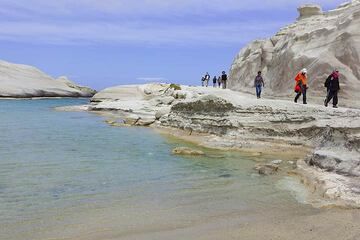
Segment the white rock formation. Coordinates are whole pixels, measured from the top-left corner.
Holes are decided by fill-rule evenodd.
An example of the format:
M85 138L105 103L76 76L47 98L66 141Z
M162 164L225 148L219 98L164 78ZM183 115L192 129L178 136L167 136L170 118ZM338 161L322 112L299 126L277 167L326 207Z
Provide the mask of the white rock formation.
M64 83L69 87L80 91L84 93L85 94L89 94L89 96L92 96L96 94L97 92L97 91L88 87L84 86L78 85L72 81L70 80L65 76L62 76L56 79L56 80Z
M241 50L232 64L230 73L229 86L232 90L249 91L253 86L253 82L257 72L262 70L267 87L266 92L270 95L284 96L293 93L295 75L303 68L309 68L309 96L324 95L324 82L327 76L336 68L340 70L341 76L340 81L342 89L340 99L349 99L360 103L360 0L355 0L349 3L343 4L336 9L328 12L323 12L319 6L313 5L306 5L299 8L300 16L296 22L280 30L275 36L265 40L256 40Z
M121 118L126 125L136 125L145 126L152 125L168 129L182 129L182 133L195 139L199 136L203 136L200 141L203 146L228 149L239 149L271 153L281 153L288 152L292 157L296 151L304 155L309 154L299 168L299 173L306 177L309 186L316 186L316 192L330 200L330 204L334 204L360 207L360 110L343 108L335 109L312 104L304 105L282 100L257 99L252 95L221 89L181 86L181 90L170 89L170 85L162 84L149 84L138 86L121 86L107 89L95 95L89 110L113 113L109 122L114 126L119 126ZM174 101L159 101L160 98L174 97ZM185 99L175 97L180 93Z
M89 88L78 86L63 76L58 81L36 68L31 66L11 63L3 61L0 61L0 97L19 98L46 97L90 97L94 95L95 91Z

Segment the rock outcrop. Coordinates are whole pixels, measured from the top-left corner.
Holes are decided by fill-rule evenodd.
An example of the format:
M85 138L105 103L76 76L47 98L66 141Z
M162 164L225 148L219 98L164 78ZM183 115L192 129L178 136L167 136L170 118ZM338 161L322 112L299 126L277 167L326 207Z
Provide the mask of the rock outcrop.
M304 105L282 100L258 99L252 95L222 89L181 86L181 90L172 89L169 84L149 84L143 85L121 86L107 89L95 95L87 110L110 113L111 120L106 121L113 126L131 125L136 126L152 126L171 131L177 129L179 136L189 140L197 139L196 142L207 147L226 149L240 149L252 152L263 152L275 154L285 154L287 160L292 160L295 155L302 156L303 160L299 162L298 174L302 175L308 184L314 187L321 197L327 198L332 203L344 206L360 206L360 131L360 110L344 108L334 109L312 104ZM262 174L274 174L283 160L277 160L257 169ZM171 101L163 101L159 99L171 99ZM177 98L178 94L184 97ZM180 147L179 152L183 152Z
M17 98L51 97L92 97L96 91L86 87L78 86L66 78L62 77L56 80L34 67L26 65L15 64L3 61L0 61L0 97Z
M335 68L339 69L341 74L341 98L351 100L356 103L360 102L360 49L360 0L355 0L340 6L336 9L328 12L323 12L319 6L313 5L306 5L299 8L300 16L296 22L282 29L274 36L268 39L254 41L240 51L235 58L230 71L229 87L234 90L247 91L253 87L253 83L256 73L260 70L262 71L266 82L266 94L279 96L293 93L294 77L302 68L308 68L309 76L310 95L324 95L325 91L323 85L326 78Z

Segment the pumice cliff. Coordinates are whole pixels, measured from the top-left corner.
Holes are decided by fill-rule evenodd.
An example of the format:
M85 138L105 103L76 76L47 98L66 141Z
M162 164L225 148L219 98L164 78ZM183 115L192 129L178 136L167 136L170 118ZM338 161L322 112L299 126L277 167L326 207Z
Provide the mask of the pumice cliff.
M299 15L297 21L283 28L273 37L263 40L255 40L245 47L237 54L231 67L229 86L232 90L247 91L253 87L253 81L257 71L261 70L267 83L266 94L277 96L285 96L293 92L294 78L297 72L303 68L307 68L309 73L309 90L313 92L313 96L324 93L324 82L326 78L335 68L339 69L341 74L342 98L356 102L360 101L360 0L354 1L342 4L338 8L324 13L319 5L306 5L298 7Z

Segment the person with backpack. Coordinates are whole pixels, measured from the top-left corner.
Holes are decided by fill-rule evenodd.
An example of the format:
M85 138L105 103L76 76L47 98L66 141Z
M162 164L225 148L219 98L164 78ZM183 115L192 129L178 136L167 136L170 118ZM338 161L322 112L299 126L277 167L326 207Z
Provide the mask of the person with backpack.
M254 81L254 86L256 89L256 94L258 99L262 98L261 97L262 87L264 87L265 86L263 78L261 74L263 73L260 71L259 71L257 76L256 77Z
M330 74L328 78L326 80L324 85L327 89L327 94L326 98L324 102L325 107L327 107L329 102L330 102L332 98L333 102L333 108L337 108L338 100L338 91L340 90L339 77L339 72L338 70L334 70L332 74Z
M205 80L205 76L202 76L201 80L201 84L203 88L204 86Z
M225 71L222 71L222 73L221 77L223 89L226 89L227 85L227 75Z
M217 77L215 75L213 78L213 87L216 88L217 81Z
M296 84L295 87L295 91L297 94L294 100L294 101L296 104L298 100L301 95L303 95L303 104L307 104L307 88L308 90L307 81L308 81L307 70L308 69L304 68L296 75L295 80Z
M208 72L207 71L204 77L205 81L205 86L208 87L209 79L210 81L210 76Z

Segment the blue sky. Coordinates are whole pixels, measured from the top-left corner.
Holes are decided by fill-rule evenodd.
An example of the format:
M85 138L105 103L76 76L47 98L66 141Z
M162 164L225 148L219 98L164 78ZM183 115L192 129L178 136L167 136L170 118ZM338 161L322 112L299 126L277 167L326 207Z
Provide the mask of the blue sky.
M187 84L199 84L202 73L209 71L211 75L218 74L223 70L228 71L234 57L244 45L254 39L268 37L277 32L279 28L294 21L298 15L296 7L309 1L299 0L148 0L5 0L0 0L0 59L12 62L32 65L37 67L54 77L65 75L76 82L99 89L114 85L149 82L157 80ZM325 10L334 8L344 0L312 0L309 2L322 5Z

